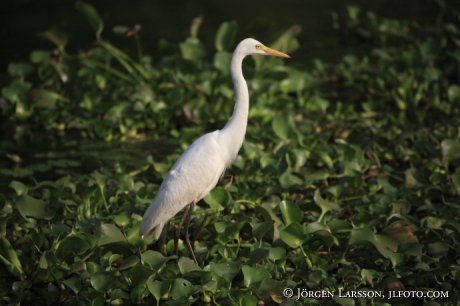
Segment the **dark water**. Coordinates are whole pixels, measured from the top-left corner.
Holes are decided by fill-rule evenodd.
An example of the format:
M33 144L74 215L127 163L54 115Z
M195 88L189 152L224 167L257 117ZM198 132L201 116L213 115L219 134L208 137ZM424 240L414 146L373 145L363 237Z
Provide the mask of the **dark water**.
M159 1L135 0L130 1L114 0L87 1L97 8L104 21L105 27L102 37L125 49L135 50L134 40L120 37L112 33L113 26L119 25L132 26L139 23L143 28L140 34L144 53L152 55L154 60L159 57L157 45L160 37L176 44L188 36L188 29L193 18L203 15L204 20L198 36L206 45L210 59L214 51L214 37L219 26L223 21L236 20L239 25L237 41L247 37L254 37L268 44L278 34L296 23L303 28L299 38L301 49L292 55L299 62L309 63L315 57L328 61L335 61L348 52L338 42L338 36L332 25L331 13L335 12L344 17L347 5L359 5L364 11L371 10L380 16L401 19L409 19L421 22L432 22L437 18L438 6L434 1L414 0L355 0L351 1L335 0L244 0L224 1L220 0L182 1L177 0ZM112 142L76 140L70 134L61 139L57 138L51 141L43 139L0 140L0 192L5 192L11 179L20 179L29 184L33 183L31 177L54 180L66 174L89 173L103 166L115 167L119 164L131 171L146 165L146 157L151 154L158 156L169 154L177 148L172 144L166 146L153 142ZM74 7L74 1L56 0L0 0L0 83L6 79L6 67L9 62L27 61L31 51L37 49L54 49L52 44L36 35L54 26L69 36L67 50L72 54L94 42L94 32L84 18ZM20 162L14 161L19 156ZM352 52L360 51L358 47Z
M130 1L114 0L86 1L95 6L104 20L105 26L103 37L120 46L134 46L134 41L118 37L112 33L113 26L119 25L132 26L139 23L142 27L141 38L145 54L157 55L158 39L163 38L175 43L180 42L188 35L187 31L193 18L202 15L204 19L199 36L207 46L209 57L214 51L214 37L219 26L223 21L235 20L239 23L238 41L247 37L253 37L267 43L278 33L294 24L299 24L303 28L299 38L302 49L292 56L304 62L316 57L326 60L334 60L343 55L344 50L337 45L337 34L332 27L331 11L344 15L348 5L359 5L364 11L371 10L383 17L402 19L410 19L429 22L435 19L438 6L434 0L352 0L348 1L340 0L237 0L229 1L219 0L181 1L177 0L159 1L135 0ZM31 50L39 48L52 49L52 45L35 34L56 26L70 37L68 49L75 52L79 48L90 45L94 38L94 33L83 17L74 7L74 1L54 0L10 0L0 2L0 39L2 47L0 51L0 67L4 68L11 61L27 60Z

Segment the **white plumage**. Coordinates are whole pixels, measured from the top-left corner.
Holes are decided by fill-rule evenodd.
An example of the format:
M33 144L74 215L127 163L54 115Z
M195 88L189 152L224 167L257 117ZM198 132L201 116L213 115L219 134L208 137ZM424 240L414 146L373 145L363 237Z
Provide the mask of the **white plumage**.
M208 194L216 185L220 176L224 172L226 164L225 158L221 152L218 142L218 134L222 131L216 131L201 137L192 144L177 161L171 169L162 184L156 197L145 213L141 225L141 235L144 236L151 230L155 228L154 233L154 237L158 239L162 231L164 224L186 206L196 200L196 202Z

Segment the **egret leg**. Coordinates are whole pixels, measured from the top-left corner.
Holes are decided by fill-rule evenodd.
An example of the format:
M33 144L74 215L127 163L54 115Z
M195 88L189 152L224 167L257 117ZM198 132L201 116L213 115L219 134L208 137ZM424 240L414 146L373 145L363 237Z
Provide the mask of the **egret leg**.
M195 241L199 238L204 227L208 218L209 218L209 215L206 215L203 220L194 238L192 242L192 245L194 245Z
M185 220L186 219L190 209L191 204L187 205L187 206L182 218L177 228L175 238L175 242L174 240L175 246L175 255L178 256L178 241L180 237L182 227Z
M190 242L189 235L189 228L191 216L193 214L193 210L195 205L195 201L189 205L190 207L188 214L186 225L185 241L191 256L195 262L197 264L198 264L194 251Z
M228 183L224 186L224 189L226 189L232 184L234 176L232 175L230 175L230 179Z

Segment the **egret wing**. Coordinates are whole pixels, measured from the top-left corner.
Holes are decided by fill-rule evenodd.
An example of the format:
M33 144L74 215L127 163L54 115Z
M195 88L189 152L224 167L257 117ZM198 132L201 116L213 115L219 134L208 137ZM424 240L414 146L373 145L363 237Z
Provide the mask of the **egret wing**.
M220 131L217 131L204 135L194 142L181 156L176 162L164 180L156 197L145 213L141 225L141 235L144 236L156 227L155 232L155 238L158 238L165 223L187 205L204 197L215 187L221 175L225 169L226 163L222 150L217 140Z

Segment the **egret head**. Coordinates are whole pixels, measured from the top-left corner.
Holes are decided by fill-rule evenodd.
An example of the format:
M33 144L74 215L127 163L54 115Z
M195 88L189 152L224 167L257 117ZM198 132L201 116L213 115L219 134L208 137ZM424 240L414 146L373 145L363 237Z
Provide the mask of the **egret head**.
M269 55L281 57L286 58L290 58L290 56L282 52L267 47L255 39L249 38L246 39L240 42L235 51L237 53L241 53L245 55Z

